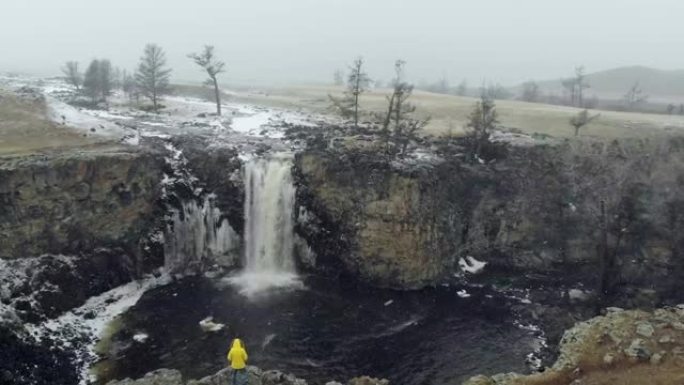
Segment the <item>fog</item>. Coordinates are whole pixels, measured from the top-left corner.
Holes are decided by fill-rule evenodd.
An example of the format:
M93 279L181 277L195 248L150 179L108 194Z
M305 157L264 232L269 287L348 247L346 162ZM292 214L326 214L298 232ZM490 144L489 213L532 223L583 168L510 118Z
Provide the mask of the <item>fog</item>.
M335 69L344 67L357 55L365 57L369 74L372 78L389 80L395 58L406 59L408 76L415 81L434 81L445 75L454 84L465 78L473 84L484 80L513 84L529 79L557 78L569 74L576 65L584 64L589 72L627 65L644 65L664 69L684 68L684 3L680 0L591 0L558 1L552 0L493 0L485 1L435 0L408 1L396 0L156 0L3 0L0 9L0 70L49 75L58 74L60 65L67 60L78 60L84 64L92 58L108 58L122 68L133 69L146 42L154 42L165 48L176 81L202 80L202 74L185 56L207 44L216 46L217 53L229 66L224 79L233 84L269 84L329 82Z

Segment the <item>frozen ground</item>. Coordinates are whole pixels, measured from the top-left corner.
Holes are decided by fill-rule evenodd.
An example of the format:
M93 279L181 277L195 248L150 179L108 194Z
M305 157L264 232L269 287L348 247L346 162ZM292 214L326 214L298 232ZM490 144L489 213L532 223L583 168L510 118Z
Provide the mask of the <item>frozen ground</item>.
M38 325L26 325L27 330L38 340L47 336L61 341L64 347L73 349L78 355L78 363L81 368L81 377L80 384L84 385L96 381L89 373L90 366L97 358L95 351L95 346L108 325L111 321L137 303L140 298L148 289L169 283L169 276L154 277L150 276L141 280L132 282L114 289L95 297L90 298L83 306L66 313L58 318L50 320ZM138 340L147 338L143 336L136 336Z
M142 137L167 137L184 134L198 134L214 136L216 142L249 143L258 140L281 139L284 135L284 131L288 126L295 125L313 126L334 122L334 117L290 111L283 109L227 102L222 104L223 115L218 117L215 113L216 108L213 102L177 95L164 97L162 103L165 107L159 114L149 113L134 107L132 103L118 91L113 94L110 100L108 109L104 110L75 107L67 104L74 97L71 88L60 79L53 78L49 79L4 76L0 75L0 88L14 90L24 87L36 88L45 94L48 107L48 115L55 123L77 129L85 135L111 138L136 146Z

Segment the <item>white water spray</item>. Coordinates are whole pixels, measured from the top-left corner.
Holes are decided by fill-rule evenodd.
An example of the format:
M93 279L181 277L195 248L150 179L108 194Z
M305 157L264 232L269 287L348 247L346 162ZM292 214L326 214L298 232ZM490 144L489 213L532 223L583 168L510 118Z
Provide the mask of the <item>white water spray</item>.
M297 279L293 254L294 248L294 216L295 190L291 176L292 160L291 154L280 154L265 158L256 158L247 161L244 168L245 186L245 269L240 275L230 279L231 283L240 286L242 294L251 295L272 288L302 285Z

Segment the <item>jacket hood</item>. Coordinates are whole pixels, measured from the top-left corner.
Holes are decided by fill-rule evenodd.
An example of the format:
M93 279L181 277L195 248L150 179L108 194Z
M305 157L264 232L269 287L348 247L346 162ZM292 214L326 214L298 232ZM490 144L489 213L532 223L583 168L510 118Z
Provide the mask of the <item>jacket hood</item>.
M236 339L233 340L231 347L231 349L242 349L243 347L242 341L241 340L236 338Z

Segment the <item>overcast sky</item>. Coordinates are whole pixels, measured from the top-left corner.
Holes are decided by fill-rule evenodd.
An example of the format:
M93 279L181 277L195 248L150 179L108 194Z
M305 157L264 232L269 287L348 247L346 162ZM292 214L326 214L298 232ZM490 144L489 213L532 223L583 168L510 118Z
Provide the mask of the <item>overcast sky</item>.
M476 84L485 80L513 84L529 79L555 79L570 73L576 65L584 64L589 72L625 65L645 65L665 69L684 69L684 0L678 0L383 0L0 0L0 71L20 71L44 75L57 74L62 63L68 60L80 60L83 66L92 58L109 58L116 65L133 70L146 42L155 42L164 48L177 80L201 80L201 74L185 56L207 44L215 45L218 53L228 66L228 82L253 83L330 82L335 68L344 68L357 54L365 57L371 77L389 80L395 58L407 60L407 73L413 81L433 81L446 75L453 84L465 78Z

